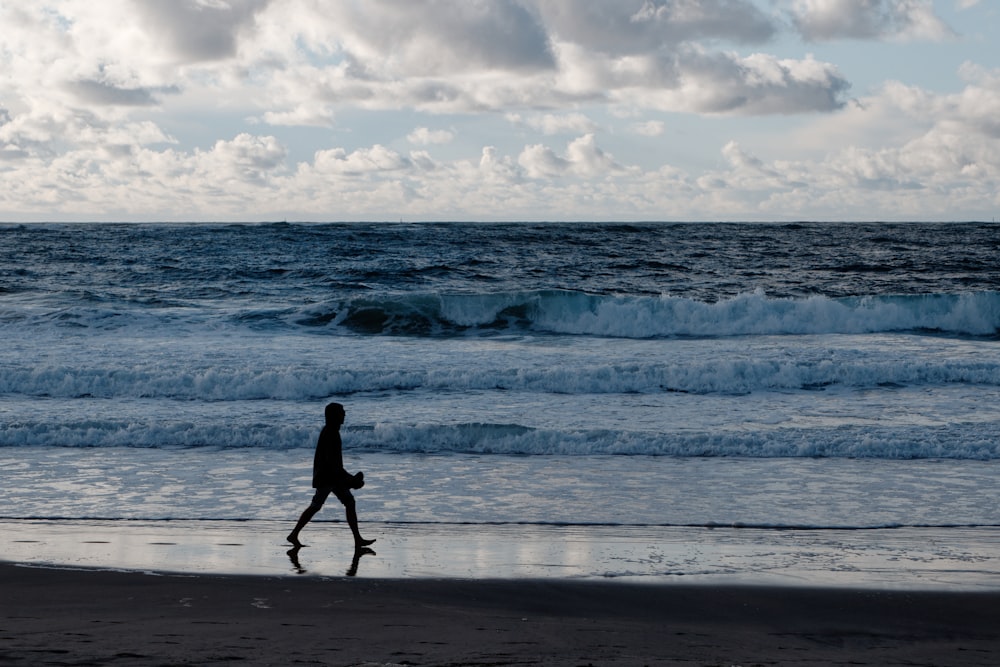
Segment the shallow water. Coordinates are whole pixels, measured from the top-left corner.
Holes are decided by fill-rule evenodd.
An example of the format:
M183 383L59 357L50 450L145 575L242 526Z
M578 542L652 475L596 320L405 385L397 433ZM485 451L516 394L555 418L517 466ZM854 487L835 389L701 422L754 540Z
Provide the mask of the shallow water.
M366 471L366 486L355 493L361 518L376 522L447 524L563 524L570 525L751 526L771 528L869 528L910 526L998 526L1000 462L959 460L880 460L829 458L687 458L640 456L499 456L486 454L346 454L345 465ZM294 520L311 498L311 449L294 450L185 448L27 448L0 449L0 462L6 484L0 489L1 518L59 518L227 520ZM320 518L339 519L340 507L331 502Z

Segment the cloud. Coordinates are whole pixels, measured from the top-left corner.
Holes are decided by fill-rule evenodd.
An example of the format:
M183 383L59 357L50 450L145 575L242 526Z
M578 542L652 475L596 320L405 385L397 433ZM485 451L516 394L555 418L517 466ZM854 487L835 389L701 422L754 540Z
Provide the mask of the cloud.
M808 58L803 60L783 59L768 54L758 53L743 57L732 54L709 53L699 49L691 49L679 56L675 66L678 73L677 86L624 89L610 93L613 99L622 103L630 102L642 107L667 111L728 114L787 114L817 111L833 111L845 105L844 97L850 85L834 66Z
M105 82L92 80L82 80L65 84L67 89L75 95L81 102L98 105L127 106L151 106L159 103L154 93L178 93L177 87L146 88L148 87L128 88L119 86Z
M524 168L530 178L539 178L558 177L568 172L570 165L569 161L556 155L553 150L541 144L527 146L518 157L518 164Z
M960 69L958 82L946 95L918 85L919 78L878 83L850 101L850 82L834 62L792 51L791 35L815 41L944 39L953 33L926 0L368 0L40 0L0 5L0 216L134 217L287 217L394 218L400 210L414 216L573 218L578 217L810 217L810 211L845 217L893 214L946 216L956 200L983 210L999 205L1000 73L969 62ZM752 136L776 124L752 116L793 115L769 144ZM712 115L711 121L670 116L667 139L663 114ZM836 46L823 46L824 58L837 59ZM989 4L954 0L962 10ZM397 152L403 136L416 151ZM519 140L510 123L533 137Z
M4 34L3 66L14 74L0 88L3 100L23 100L37 114L42 107L85 108L98 115L113 113L112 107L191 109L242 108L242 116L277 126L332 127L341 108L475 114L493 111L520 114L535 108L547 112L525 117L543 133L593 133L597 127L582 114L559 112L580 104L621 104L680 112L791 113L837 109L847 84L832 65L823 65L824 77L803 77L798 74L817 65L815 60L780 60L784 81L761 86L760 59L717 50L719 40L760 44L776 35L780 23L748 0L567 2L563 0L432 0L420 3L398 0L347 1L281 0L50 0L44 3L0 7L0 34Z
M872 96L861 100L862 105L846 110L843 119L855 127L854 131L830 136L829 145L843 144L814 159L764 161L732 143L723 148L730 170L708 174L701 182L709 191L709 181L717 185L715 196L755 203L758 214L781 216L793 211L810 212L813 217L860 219L875 217L900 220L913 219L956 219L960 210L980 211L984 216L1000 204L996 184L1000 178L1000 124L995 120L1000 112L1000 70L992 71L966 65L962 71L970 83L959 93L939 95L897 83L889 84ZM890 138L881 145L851 141L865 119L873 128L896 126L896 134L886 133ZM811 130L819 134L831 130L832 119ZM756 191L760 196L746 197Z
M588 178L598 177L621 168L612 157L598 147L593 134L588 134L572 141L568 144L565 157L558 156L552 149L540 144L526 146L518 158L518 164L525 169L526 175L530 178L548 178L572 175Z
M202 164L202 168L218 177L222 175L250 182L262 182L273 172L284 169L287 150L274 136L254 136L243 132L230 141L219 140L208 153L196 152L195 158Z
M336 174L354 176L383 172L389 172L407 169L412 164L409 160L398 153L381 145L376 144L370 148L357 150L349 153L341 148L319 151L315 154L314 167L317 172L327 174Z
M705 39L722 39L742 43L762 43L772 38L778 30L776 23L749 0L703 0L699 2L688 0L643 0L630 2L622 0L600 0L585 3L574 0L537 0L537 10L556 41L573 44L611 56L638 55L661 49L670 49L680 44Z
M630 127L634 133L642 136L651 137L661 136L665 130L665 124L661 121L652 120L639 123L635 123Z
M881 39L890 38L939 40L954 37L954 31L934 13L932 3L928 0L793 0L789 13L792 22L805 39L813 41L827 41L837 39Z
M226 59L236 55L240 34L253 26L255 16L269 4L270 0L132 0L131 4L144 22L147 33L178 62L193 63Z
M418 127L407 135L407 139L410 143L419 145L444 144L451 142L454 137L454 133L446 130L431 130L425 127Z
M333 125L334 119L334 113L327 107L321 104L305 103L293 109L282 111L268 111L263 114L263 121L271 125L278 126L321 127L329 127Z
M320 11L310 11L314 19L339 41L342 49L355 59L359 67L376 76L431 76L489 70L524 72L551 69L554 65L545 30L520 3L509 0L427 0L419 3L406 0L369 0L363 3L341 2L320 5ZM330 37L320 37L325 43Z
M527 127L546 135L551 135L567 133L578 134L594 133L598 126L583 113L557 114L536 114L525 117L512 113L507 115L507 119L514 124Z
M828 64L824 81L798 79L796 72L814 66L815 59L781 60L788 74L785 83L762 90L739 74L746 65L738 54L715 50L719 40L758 44L774 37L782 24L747 0L714 0L673 2L526 0L519 2L447 2L418 3L384 0L363 3L335 2L319 6L305 0L289 0L271 5L256 16L258 47L239 50L247 60L256 52L265 61L277 54L288 63L281 68L268 68L262 81L273 94L269 103L295 110L301 105L359 106L377 110L412 109L434 113L477 113L499 111L523 115L522 109L560 109L579 104L619 104L624 98L670 111L719 111L720 104L704 104L702 89L715 87L726 113L793 113L837 109L848 83ZM711 70L726 66L731 73L721 77ZM584 132L596 129L577 125L571 131ZM249 59L246 68L259 68ZM789 97L787 106L776 98Z
M614 161L612 156L606 153L596 145L594 134L588 134L571 142L567 148L567 158L572 167L574 173L590 178L601 176L623 168Z

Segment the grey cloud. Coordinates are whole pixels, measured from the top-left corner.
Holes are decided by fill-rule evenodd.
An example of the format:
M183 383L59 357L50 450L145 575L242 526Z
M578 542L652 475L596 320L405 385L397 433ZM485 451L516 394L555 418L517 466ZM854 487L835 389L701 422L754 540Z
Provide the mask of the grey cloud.
M888 177L871 178L857 177L854 182L859 188L867 190L887 191L910 190L920 190L925 188L922 184L913 180L901 180L896 178Z
M178 59L185 62L195 62L221 60L236 54L237 42L240 31L252 25L255 15L267 6L269 0L132 0L153 30L160 34Z
M815 61L783 61L771 56L758 55L747 59L739 59L729 54L711 54L689 51L680 56L678 66L686 80L695 80L702 95L691 100L695 110L710 113L783 114L835 110L844 107L843 95L850 87L850 83L839 74L833 66Z
M751 0L427 0L367 0L363 2L339 0L326 3L327 13L311 18L321 26L304 45L318 54L336 54L337 67L302 80L301 89L330 106L355 104L371 108L412 108L435 112L474 112L520 108L557 109L576 103L619 103L690 112L759 114L830 110L840 108L849 85L833 66L812 61L782 61L770 56L741 58L718 48L717 42L757 43L774 37L781 22L780 13L766 14ZM276 16L280 5L274 4L266 16Z
M941 37L954 32L934 14L930 3L919 0L814 0L809 3L796 5L787 11L792 24L807 41L826 41L838 39L879 39L896 35L909 35L923 37Z
M778 31L774 21L748 0L704 0L698 3L679 0L600 0L584 3L573 0L538 0L537 9L558 38L609 54L634 54L691 41L719 39L745 43L762 43L773 37Z
M474 69L496 69L514 71L529 71L550 69L556 66L546 31L534 15L514 0L430 0L423 2L408 0L379 0L341 6L358 38L379 53L398 58L402 67L412 74L429 75Z
M82 80L66 84L67 88L81 100L86 103L111 106L151 106L159 103L153 94L157 93L175 93L179 90L175 87L147 88L126 88L95 80Z
M416 81L409 86L407 91L411 100L417 104L444 104L453 103L465 97L460 89L450 84L440 81Z
M7 161L23 160L29 157L29 152L19 148L6 147L4 148L0 148L0 160Z

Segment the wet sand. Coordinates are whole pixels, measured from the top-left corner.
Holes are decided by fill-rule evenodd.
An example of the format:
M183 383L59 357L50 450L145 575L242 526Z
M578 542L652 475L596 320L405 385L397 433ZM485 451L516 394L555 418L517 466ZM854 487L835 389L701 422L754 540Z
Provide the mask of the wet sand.
M772 531L663 529L652 527L422 526L368 525L376 553L352 558L348 527L337 523L312 523L303 537L309 547L292 553L282 539L289 526L276 522L163 522L0 520L0 665L552 665L909 665L1000 665L1000 578L997 573L996 530L948 531L947 540L933 531L778 533Z
M364 534L377 539L375 554L354 560L350 531L343 522L313 521L301 535L308 547L292 555L285 540L291 522L242 521L0 520L0 560L32 564L195 574L340 577L350 572L364 578L571 579L611 580L651 584L696 583L961 591L1000 590L1000 528L909 528L882 530L763 530L729 527L706 528L649 526L477 524L363 524Z
M0 664L7 665L487 665L953 665L1000 665L1000 592L928 592L761 586L645 585L557 579L391 579L162 575L0 564Z

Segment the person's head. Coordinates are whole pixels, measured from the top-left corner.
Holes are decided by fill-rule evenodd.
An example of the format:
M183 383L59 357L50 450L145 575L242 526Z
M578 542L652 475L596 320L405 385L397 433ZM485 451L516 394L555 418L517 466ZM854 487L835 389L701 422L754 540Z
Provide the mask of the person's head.
M343 423L345 415L345 410L343 405L339 403L334 402L327 405L325 409L325 419L327 424L334 425L339 425Z

